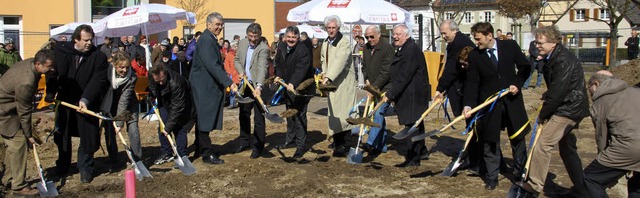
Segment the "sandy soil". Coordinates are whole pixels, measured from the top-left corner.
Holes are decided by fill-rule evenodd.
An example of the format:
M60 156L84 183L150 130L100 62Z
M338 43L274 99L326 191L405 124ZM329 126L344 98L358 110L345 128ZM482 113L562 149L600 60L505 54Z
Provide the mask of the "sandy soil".
M392 165L404 161L399 153L403 153L406 148L404 141L389 140L389 153L384 153L374 160L357 165L346 164L346 158L333 158L326 139L326 98L315 97L310 103L309 112L309 131L307 141L310 151L304 156L304 160L295 161L283 156L292 156L295 149L284 149L281 154L274 147L283 143L286 124L267 123L267 151L260 159L249 159L250 151L234 154L230 152L238 146L237 141L239 126L238 121L238 109L224 110L224 130L210 134L213 142L225 161L224 165L206 165L198 158L190 157L198 172L191 176L185 176L170 163L159 165L153 165L153 161L159 153L159 145L156 130L157 122L140 121L144 162L154 178L136 183L138 196L143 197L339 197L504 197L511 184L512 175L501 175L498 189L491 191L484 190L484 185L479 177L470 176L463 170L453 177L442 177L438 175L452 160L464 143L464 137L460 133L463 124L456 124L457 130L449 130L440 137L427 140L427 146L431 153L431 159L422 162L421 167L397 168ZM124 197L124 174L127 158L120 145L120 165L110 165L104 151L98 151L95 155L96 176L91 184L82 184L75 168L75 151L72 171L69 177L54 180L62 197ZM557 152L553 156L545 192L550 197L566 191L572 185ZM590 118L585 118L577 131L579 152L584 166L594 159L596 150L592 124ZM54 169L57 150L53 142L49 141L38 149L48 179ZM540 103L539 97L545 90L538 88L524 90L526 106L531 116ZM37 128L41 131L51 130L53 123L53 113L44 111L35 114L34 119L38 120ZM434 112L426 118L426 130L432 130L446 124L441 111ZM609 190L611 197L625 197L626 181L621 181L619 185ZM37 182L37 174L32 156L29 154L28 176L32 183ZM395 116L387 117L388 128L393 132L401 129ZM505 132L502 143L505 158L511 160L511 154ZM284 106L272 107L272 111L281 112ZM192 131L189 135L190 144L195 139ZM10 195L5 189L0 192ZM77 148L77 137L73 146Z

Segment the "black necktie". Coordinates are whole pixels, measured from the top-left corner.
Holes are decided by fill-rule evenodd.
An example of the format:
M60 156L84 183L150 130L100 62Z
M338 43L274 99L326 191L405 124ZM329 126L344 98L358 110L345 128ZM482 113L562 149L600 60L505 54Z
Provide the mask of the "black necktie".
M495 49L494 48L490 48L489 50L488 48L489 55L491 60L495 67L498 67L498 61L496 55L494 53Z

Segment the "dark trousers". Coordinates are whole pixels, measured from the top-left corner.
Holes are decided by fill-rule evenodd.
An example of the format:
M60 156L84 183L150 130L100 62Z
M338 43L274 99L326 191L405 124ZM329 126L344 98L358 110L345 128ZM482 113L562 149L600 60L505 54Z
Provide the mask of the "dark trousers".
M590 195L595 198L608 197L606 193L606 188L611 187L616 184L619 179L629 172L628 170L625 170L607 167L601 164L597 160L593 160L584 170L584 187L588 190ZM627 184L628 196L630 198L640 198L640 172L633 172L633 176L629 179Z
M632 60L637 58L638 54L638 51L628 51L628 60Z
M174 136L174 142L177 146L177 150L180 157L188 155L186 147L187 145L187 133L190 128L190 124L186 124L179 127L177 131L167 131L168 134ZM167 138L158 128L158 134L162 153L167 154L172 154L173 152L172 148ZM163 122L167 122L169 118L169 112L163 107L157 108L160 112L160 116ZM164 129L167 130L169 129Z
M466 149L467 150L466 154L465 159L468 163L468 167L478 167L481 163L483 150L481 148L481 144L478 140L477 132L473 132L473 136L468 145ZM459 94L457 90L453 88L449 89L447 97L454 117L460 116L464 107L463 102L463 97ZM465 128L469 124L472 118L464 120L466 123Z
M500 163L502 156L500 145L500 141L494 142L484 140L481 141L482 145L483 157L484 162L480 170L485 180L497 180L500 169ZM523 170L527 155L526 150L526 143L524 136L516 138L510 140L514 162L514 167L516 176L520 177ZM522 126L512 126L511 122L507 119L510 119L508 114L506 111L506 107L504 105L502 115L502 123L505 123L507 128L508 134L514 134ZM524 129L523 133L530 129ZM516 180L521 180L521 178L516 178Z
M410 161L419 162L422 154L428 152L428 151L425 144L425 140L423 139L419 141L413 142L411 141L411 137L421 134L425 133L424 123L422 121L418 126L418 131L414 133L409 137L405 139L407 141L408 149L405 156L405 161ZM410 125L405 125L405 127L411 127L414 125L412 124L408 124Z
M290 99L290 97L286 97L286 109L295 109L299 112L295 116L287 118L287 130L285 142L290 143L295 140L295 144L298 149L304 149L306 140L307 132L307 107L311 97L295 97L294 99Z
M264 147L266 137L265 124L265 118L262 113L263 111L256 99L256 101L252 103L243 104L239 102L239 110L240 132L239 138L241 146L252 146L253 149L262 150ZM254 131L253 136L255 139L255 143L251 144L251 123L250 119L252 109L254 113ZM255 99L250 89L246 89L244 93L244 97L250 97Z
M197 131L194 144L196 144L196 149L199 153L198 154L202 156L205 156L212 153L213 152L212 147L210 136L209 137L210 132L208 131Z
M71 162L72 150L71 145L71 136L69 135L65 136L59 133L54 133L54 142L56 143L58 150L58 158L56 162L57 169L66 172L70 166ZM92 175L93 173L94 162L93 157L94 153L86 153L83 145L84 145L83 139L81 137L79 147L77 153L77 167L80 172ZM63 142L65 137L68 143L65 148Z

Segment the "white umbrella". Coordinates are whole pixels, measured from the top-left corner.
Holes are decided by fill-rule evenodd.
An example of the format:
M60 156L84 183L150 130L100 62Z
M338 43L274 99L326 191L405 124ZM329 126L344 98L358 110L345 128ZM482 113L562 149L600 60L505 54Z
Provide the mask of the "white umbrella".
M85 22L72 22L55 28L50 31L50 37L55 37L56 35L63 34L67 34L69 35L73 34L73 33L78 26L86 24L89 25L93 26L93 23Z
M383 0L313 0L294 8L289 11L286 19L291 22L306 22L321 23L327 15L337 15L344 23L353 24L400 24L405 23L411 20L411 13L395 5Z
M177 28L176 21L179 20L186 20L192 24L196 24L195 14L178 8L162 4L143 4L124 8L96 22L94 29L98 36L103 37L107 36L110 37L129 36L136 35L140 32L145 35L157 33Z
M324 39L328 37L328 33L321 28L322 27L315 26L305 25L307 24L303 24L301 25L297 25L298 28L300 32L306 32L309 36L311 38L319 38ZM279 33L284 33L286 32L286 28L284 28L280 30Z

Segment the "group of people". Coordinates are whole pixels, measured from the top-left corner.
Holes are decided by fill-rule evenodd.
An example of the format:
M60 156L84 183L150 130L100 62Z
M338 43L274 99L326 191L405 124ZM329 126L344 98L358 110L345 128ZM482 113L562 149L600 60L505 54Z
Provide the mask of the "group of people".
M240 144L234 152L252 151L250 158L260 158L265 152L265 122L266 106L260 100L263 90L269 88L270 64L276 81L280 81L287 90L296 90L306 79L313 79L316 69L321 69L319 87L336 87L327 91L328 134L333 157L345 157L356 143L357 128L346 120L353 116L352 108L357 105L357 83L350 39L341 33L342 20L336 15L326 17L323 23L329 37L321 43L315 38L309 39L294 26L288 26L280 39L269 48L259 23L251 23L246 30L246 37L226 44L218 38L224 26L224 17L216 12L207 15L205 31L196 33L191 42L181 41L169 49L169 41L162 41L159 47L148 45L144 36L137 45L134 37L123 37L124 49L108 38L99 48L93 44L94 33L90 25L81 25L74 31L70 42L59 42L50 49L42 49L32 58L13 64L0 79L0 122L4 128L0 132L7 147L5 184L10 183L15 194L32 195L38 192L28 187L25 180L28 144L40 144L34 136L31 120L33 100L40 74L47 74L46 102L61 101L76 105L77 109L60 106L56 112L57 130L53 136L59 152L54 175L65 177L71 164L72 137L80 137L76 161L82 183L93 181L94 155L100 145L99 129L104 128L111 163L117 163L115 135L126 126L135 159L142 157L137 114L133 113L124 121L103 121L82 111L89 110L114 116L137 111L134 87L138 78L145 77L149 79L147 102L157 109L165 127L157 129L161 151L154 164L161 164L187 155L187 134L195 124L196 153L207 164L224 164L212 146L210 132L222 130L224 106L227 94L255 100L249 103L239 103ZM542 128L530 159L531 166L525 167L527 153L525 137L531 129L522 94L523 86L531 74L531 64L515 41L496 39L491 23L480 22L471 27L471 36L475 43L463 34L453 20L446 20L439 26L442 37L447 43L446 62L433 99L442 100L447 97L455 116L465 115L468 125L475 125L464 168L481 176L488 191L497 188L500 169L506 168L501 150L500 131L506 128L514 159L513 167L517 187L525 191L525 196L535 196L543 191L550 161L551 149L557 146L573 185L570 196L606 196L604 189L632 171L628 186L630 197L640 196L640 156L635 146L640 140L636 127L634 96L640 92L605 71L598 72L586 83L581 65L574 55L561 44L561 34L553 25L534 30L535 60L542 68L547 91L542 97L543 104L534 124ZM393 28L392 43L382 38L379 26L369 26L363 34L368 43L356 46L362 57L363 79L366 85L384 93L368 92L369 101L380 107L370 114L379 127L370 127L367 140L362 147L372 160L387 150L386 112L393 105L400 124L410 128L420 118L432 99L425 58L406 25L398 25ZM287 109L296 109L295 115L288 117L286 137L280 148L296 148L293 158L302 158L309 148L306 144L308 103L317 90L310 85L294 94L283 94ZM583 170L573 131L586 116L591 116L595 126L598 157ZM407 149L404 158L396 167L420 166L421 161L430 158L424 140L414 141L407 137ZM473 115L470 110L488 98L505 91L510 94L497 100L491 107ZM175 136L178 156L173 154L167 135ZM426 133L424 123L420 122L412 137ZM594 102L589 110L589 95ZM527 178L523 173L527 167L529 172ZM253 111L253 135L251 120Z
M515 188L523 191L522 197L534 197L543 192L551 157L551 150L557 145L568 174L574 186L564 195L568 197L607 197L605 189L615 184L618 179L626 175L629 180L627 185L629 197L640 197L640 181L639 172L640 157L637 153L637 149L632 147L640 141L638 130L634 128L635 119L633 107L637 106L630 98L639 93L639 90L614 77L607 71L599 71L586 83L582 67L575 55L562 45L562 33L554 26L541 27L533 31L535 51L528 61L516 42L494 38L492 25L488 23L476 23L471 28L471 37L475 40L475 44L460 32L456 23L451 20L445 20L439 28L447 44L447 59L442 77L440 79L434 99L449 98L454 115L464 115L467 120L467 125L475 124L472 140L468 148L466 168L481 176L488 190L494 190L498 184L498 174L504 166L500 146L500 131L506 128L512 151L514 162ZM542 96L543 103L536 119L528 119L521 91L531 72L531 63L536 63L543 74L547 90ZM597 158L584 169L577 151L575 130L584 118L589 116L592 118L596 130ZM533 125L542 128L534 135L538 136L530 155L530 166L526 167L527 153L524 136L529 133L531 120ZM507 91L511 94L497 100L492 106L474 115L469 113L471 109L502 90ZM589 107L589 95L593 101L593 106Z

